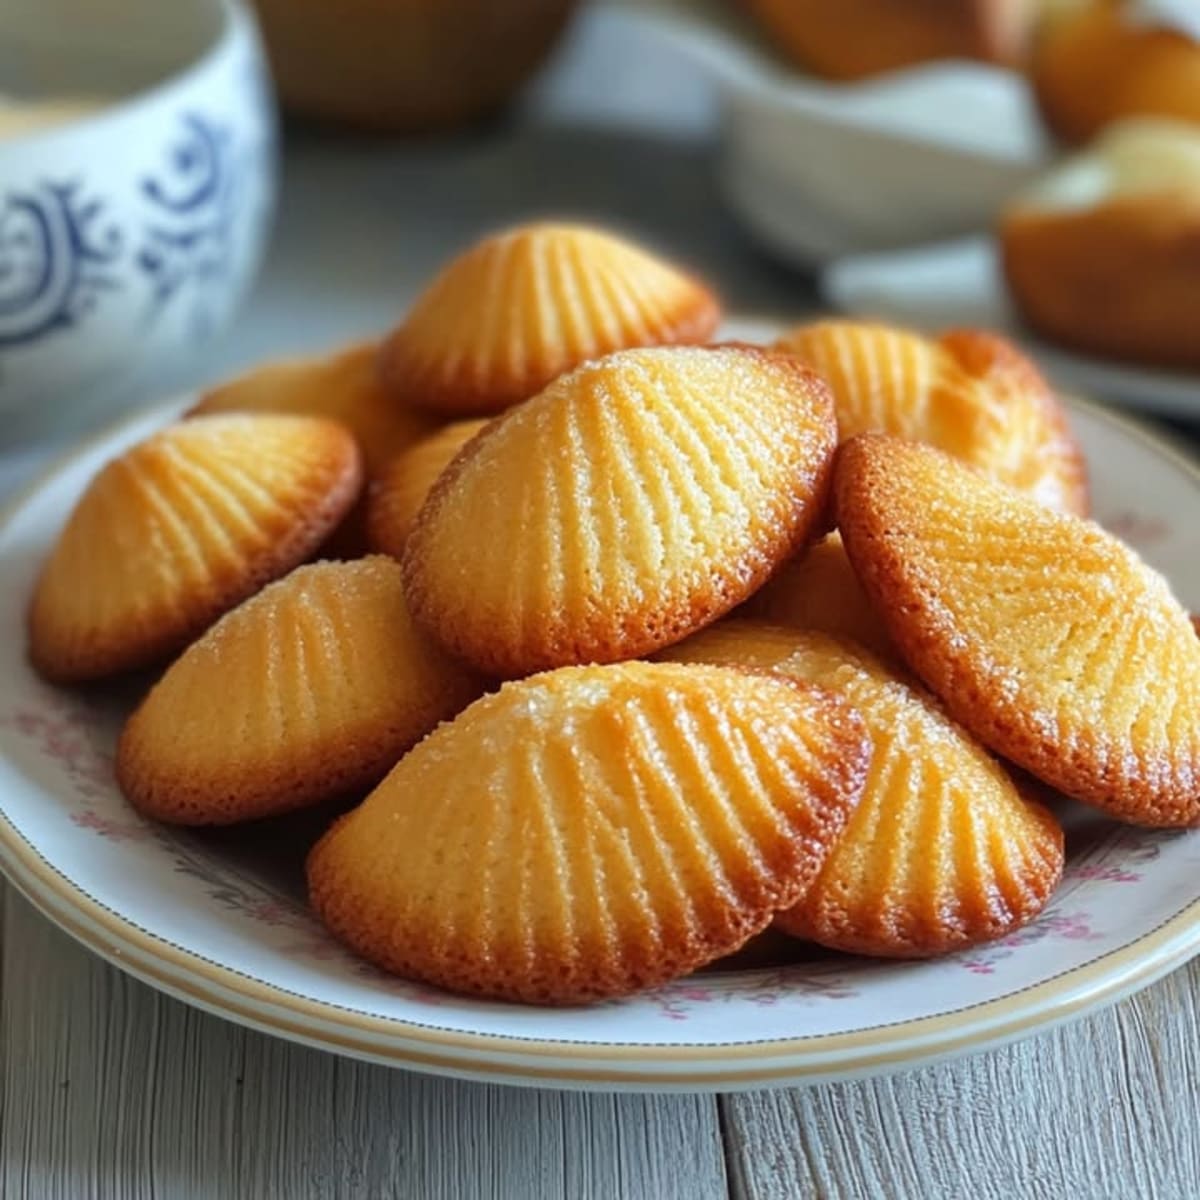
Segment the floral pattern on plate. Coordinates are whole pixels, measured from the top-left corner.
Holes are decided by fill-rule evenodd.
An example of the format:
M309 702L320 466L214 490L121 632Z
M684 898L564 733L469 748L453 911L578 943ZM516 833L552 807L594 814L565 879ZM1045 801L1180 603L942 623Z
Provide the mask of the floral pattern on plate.
M85 909L117 939L163 961L177 990L200 988L211 1007L286 1033L344 1049L330 1031L370 1031L384 1048L362 1051L387 1058L390 1037L401 1061L422 1038L460 1036L476 1047L465 1071L482 1077L552 1053L609 1052L724 1054L698 1084L736 1078L740 1052L767 1053L776 1043L784 1066L838 1073L831 1046L866 1037L872 1052L910 1063L938 1049L917 1032L938 1018L984 1042L995 1013L1025 1013L1027 1028L1054 1017L1054 994L1066 996L1087 971L1113 963L1096 988L1114 990L1147 945L1145 969L1167 965L1200 944L1200 833L1147 831L1118 826L1080 806L1062 805L1068 832L1068 866L1059 893L1043 917L1002 941L932 962L878 962L819 953L787 965L706 971L630 999L583 1008L545 1010L463 999L388 977L357 960L328 938L304 907L300 863L316 827L294 836L269 826L234 846L226 835L170 830L148 824L126 807L111 780L111 755L120 720L137 693L72 695L47 687L30 672L24 657L24 609L39 563L71 504L99 463L164 420L162 413L143 416L64 467L20 506L0 529L0 852L6 869L49 908ZM1074 417L1092 463L1100 517L1119 514L1130 533L1149 531L1142 551L1169 574L1185 602L1200 608L1200 523L1190 517L1200 503L1200 479L1181 461L1096 409L1082 408ZM253 1015L221 998L237 992ZM1169 945L1154 941L1161 929L1171 930ZM661 1083L677 1078L663 1067Z

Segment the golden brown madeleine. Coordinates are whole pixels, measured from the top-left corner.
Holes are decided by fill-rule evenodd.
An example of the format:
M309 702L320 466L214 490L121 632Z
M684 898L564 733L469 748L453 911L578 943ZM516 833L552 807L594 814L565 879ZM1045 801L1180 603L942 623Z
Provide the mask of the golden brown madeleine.
M636 657L678 640L741 602L806 541L824 515L835 428L829 393L820 380L794 359L746 349L659 348L626 351L586 364L497 421L469 444L436 483L409 537L404 558L406 590L414 618L454 653L486 673L513 677L556 666Z
M126 451L97 475L74 508L40 576L29 613L30 653L33 664L45 678L62 682L91 680L152 664L183 647L222 613L310 556L353 504L361 488L361 462L355 441L342 425L317 418L251 414L203 417L173 425Z
M991 748L1059 790L1132 823L1155 826L1190 825L1200 819L1200 642L1166 582L1129 548L1092 522L1051 511L927 447L885 436L865 435L840 450L834 488L840 528L855 571L905 658L959 721Z
M453 422L418 442L392 460L372 486L368 495L366 524L368 545L374 550L400 558L416 517L434 483L465 444L488 424L487 418Z
M1117 119L1152 115L1200 123L1200 45L1179 31L1160 27L1132 15L1124 0L1101 0L1075 6L1048 25L1034 48L1031 77L1043 117L1058 136L1069 142L1085 142Z
M1102 0L1070 7L1045 23L1036 40L1030 66L1030 79L1043 119L1060 139L1069 142L1087 141L1115 116L1111 84L1123 70L1123 60L1129 53L1129 36L1114 0Z
M999 233L1004 272L1014 301L1029 326L1050 339L1095 355L1180 367L1200 367L1200 137L1200 127L1175 122L1143 120L1114 125L1097 143L1049 172L1004 212Z
M1008 63L1023 56L1033 27L1034 5L1028 0L883 0L742 0L743 5L756 17L777 48L805 69L832 79L854 80L935 60L965 58Z
M1005 339L976 330L954 330L935 339L887 325L849 320L824 320L794 328L777 341L775 348L798 356L829 380L835 398L840 436L843 440L864 432L884 432L929 443L1060 510L1086 515L1089 503L1085 461L1062 406L1033 364Z
M1005 277L1013 299L1029 327L1046 338L1089 355L1183 369L1200 367L1200 326L1194 301L1200 284L1200 267L1194 257L1181 256L1181 250L1200 239L1200 192L1195 199L1117 199L1090 210L1070 212L1017 208L1005 215L1000 234Z
M782 566L773 577L738 610L739 614L795 629L821 631L850 638L878 654L891 658L897 656L883 623L859 583L847 556L840 535L834 531Z
M979 389L988 399L977 428L978 439L972 455L955 455L980 469L990 477L1026 493L1051 508L1083 517L1090 514L1090 492L1086 460L1072 429L1064 405L1033 362L1008 339L983 330L957 329L944 332L936 341L941 348L966 375L978 381Z
M483 691L483 683L446 657L414 629L405 606L399 565L387 557L376 556L352 562L324 562L300 567L224 616L172 664L125 725L116 757L117 778L126 797L145 815L183 825L221 824L272 816L374 786L401 756L440 721L452 717Z
M701 666L626 663L561 669L503 686L439 728L407 755L363 804L336 824L309 855L310 900L329 929L363 956L391 971L460 992L535 1003L567 1004L620 995L669 980L736 949L803 894L841 831L859 793L869 751L861 720L845 702L817 689L775 677Z
M397 400L385 390L379 378L379 348L375 342L362 342L330 355L273 362L253 369L206 392L189 415L242 411L285 413L333 418L345 424L358 440L368 475L377 476L396 455L438 428L434 418Z
M862 798L817 878L795 906L780 914L775 923L792 934L843 951L889 957L932 956L1001 937L1029 921L1043 909L1061 877L1064 856L1063 831L1045 807L1024 797L1001 765L945 714L938 702L912 679L847 640L748 621L728 620L717 624L663 653L662 658L771 671L839 693L862 715L874 748Z
M522 226L484 239L447 265L384 344L381 362L387 384L400 399L448 415L497 413L532 396L559 375L590 359L627 347L705 342L720 323L719 302L702 282L639 247L603 231L578 225L541 223Z

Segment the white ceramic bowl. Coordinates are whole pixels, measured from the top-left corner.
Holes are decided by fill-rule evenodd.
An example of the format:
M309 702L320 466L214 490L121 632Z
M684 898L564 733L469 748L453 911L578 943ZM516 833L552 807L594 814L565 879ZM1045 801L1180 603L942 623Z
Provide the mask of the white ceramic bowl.
M0 138L0 415L46 403L66 406L90 400L132 373L161 363L221 329L234 313L258 265L274 194L274 116L254 20L233 0L5 0L0 21L0 91L21 96L85 95L105 98L101 107L65 123Z
M1046 163L1051 152L1023 79L1013 72L978 63L944 62L898 71L858 84L832 84L813 78L775 57L728 0L608 0L623 7L709 72L719 88L725 113L720 175L729 203L763 244L803 266L849 253L882 249L952 236L990 226L999 207Z

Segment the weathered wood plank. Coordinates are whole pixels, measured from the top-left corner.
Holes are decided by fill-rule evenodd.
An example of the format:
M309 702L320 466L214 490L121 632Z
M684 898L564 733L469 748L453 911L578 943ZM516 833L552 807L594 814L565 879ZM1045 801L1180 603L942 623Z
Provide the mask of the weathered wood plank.
M53 928L13 893L8 902L2 941L6 988L0 1030L5 1065L0 1153L0 1196L38 1200L258 1197L418 1197L422 1200L502 1198L617 1197L638 1200L713 1200L727 1196L715 1100L710 1097L595 1096L481 1086L428 1078L343 1059L252 1033L172 1001L108 967Z
M1001 1050L884 1079L726 1098L722 1102L733 1194L744 1200L795 1200L809 1196L826 1198L907 1197L988 1200L1126 1200L1156 1197L1191 1200L1200 1194L1200 1032L1197 1022L1200 959L1130 1001L1080 1022Z

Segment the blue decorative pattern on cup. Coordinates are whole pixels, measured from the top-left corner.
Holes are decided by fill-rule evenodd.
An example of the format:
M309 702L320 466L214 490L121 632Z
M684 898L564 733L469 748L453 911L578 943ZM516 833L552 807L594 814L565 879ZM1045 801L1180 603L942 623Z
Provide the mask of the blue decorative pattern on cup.
M225 279L232 267L235 218L239 197L239 166L229 130L194 113L183 117L184 136L170 151L169 163L162 174L145 178L140 187L148 205L148 215L135 262L150 286L150 308L152 315L185 293L190 293L191 308L190 321L194 332L202 336L211 330L212 318L204 301L207 284Z
M104 221L104 202L87 197L81 182L45 182L30 192L9 192L0 199L0 348L30 343L40 338L75 326L92 312L104 293L121 287L115 268L125 245L121 230Z
M217 39L191 46L191 65L151 90L117 92L88 115L24 136L0 139L0 421L24 409L28 430L133 400L139 389L203 365L200 347L227 324L244 297L260 262L275 194L275 113L253 15L240 0L178 0L208 14L205 30L221 27Z
M240 185L244 155L254 152L248 147L238 155L230 129L195 112L181 117L181 138L169 149L163 169L141 179L139 191L144 207L138 228L119 229L105 220L105 201L85 197L81 183L45 183L35 192L5 194L0 209L0 346L25 344L75 326L97 307L104 293L141 284L147 290L146 317L154 321L171 302L189 302L189 327L195 336L206 336L216 322L209 293L215 284L223 285L236 264L236 216L243 189ZM134 271L119 274L130 254Z

